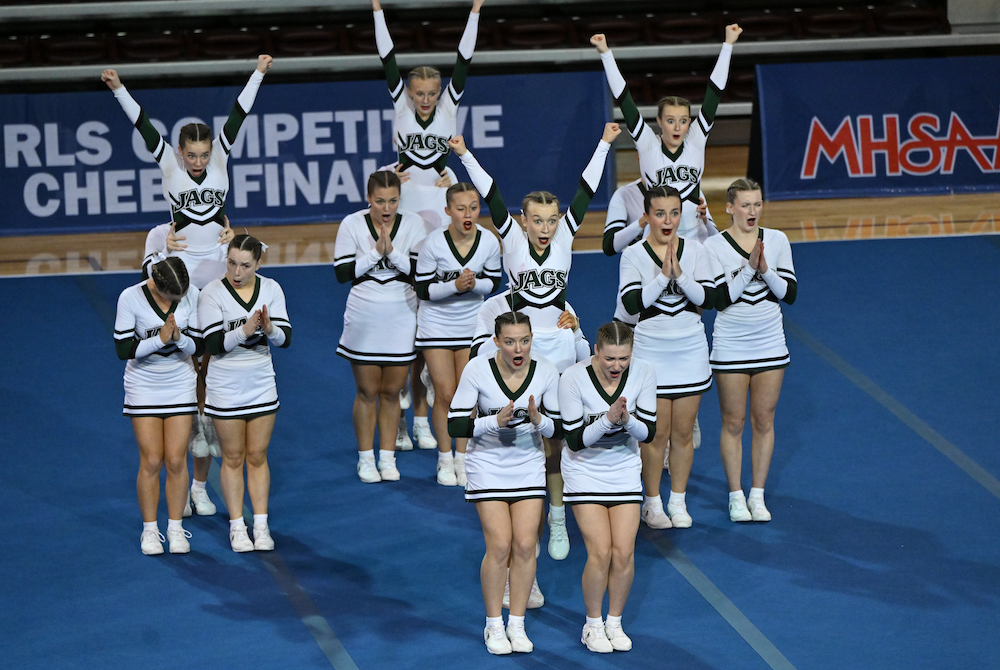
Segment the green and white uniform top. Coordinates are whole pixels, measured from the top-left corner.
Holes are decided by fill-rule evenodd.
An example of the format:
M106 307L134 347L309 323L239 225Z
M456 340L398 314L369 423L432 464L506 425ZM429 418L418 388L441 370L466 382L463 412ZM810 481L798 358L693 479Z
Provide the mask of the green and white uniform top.
M674 152L670 151L642 118L611 51L600 54L612 93L623 113L629 133L635 142L639 158L641 176L647 187L670 186L678 190L682 198L682 217L678 232L683 237L699 237L700 242L705 236L699 234L700 220L696 212L700 199L700 185L705 166L705 150L708 136L713 126L721 94L727 83L732 51L732 45L723 44L719 57L711 75L702 105L681 146Z
M474 51L478 33L479 13L471 13L458 48L458 54L451 80L443 91L436 106L426 122L417 115L413 102L407 94L396 62L394 46L381 10L374 13L376 44L385 72L388 86L394 107L394 137L400 166L409 173L413 185L432 186L445 169L449 153L448 140L457 133L457 109L462 96L469 67Z
M209 164L201 175L194 177L187 172L179 155L164 139L152 124L146 112L132 97L124 85L116 89L114 95L143 138L145 144L163 173L162 183L165 196L170 206L176 232L185 236L186 252L193 255L218 253L218 240L224 225L225 203L229 188L227 165L230 152L244 119L251 108L264 75L255 69L237 100L222 130L213 142Z

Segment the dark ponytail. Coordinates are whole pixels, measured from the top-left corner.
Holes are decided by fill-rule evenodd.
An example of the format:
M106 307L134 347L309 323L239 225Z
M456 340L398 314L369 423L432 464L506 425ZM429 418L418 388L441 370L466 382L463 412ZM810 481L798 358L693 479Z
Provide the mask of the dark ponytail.
M228 247L228 251L236 250L239 251L249 251L255 262L259 262L263 253L262 243L254 237L248 234L240 234L235 236Z

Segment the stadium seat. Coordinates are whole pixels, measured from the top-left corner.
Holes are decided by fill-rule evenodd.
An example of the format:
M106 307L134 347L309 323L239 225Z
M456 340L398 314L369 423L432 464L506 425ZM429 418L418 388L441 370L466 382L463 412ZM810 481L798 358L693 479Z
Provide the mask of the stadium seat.
M0 67L17 67L30 65L32 59L30 37L11 35L0 38Z
M157 33L122 33L118 35L116 40L120 58L124 61L132 61L151 62L183 60L189 55L190 49L186 39L186 35L182 32L165 31Z
M693 103L702 102L709 78L709 73L695 73L654 73L647 75L651 95L654 103L667 96L678 96L684 98Z
M877 31L881 35L913 35L950 33L950 28L946 18L942 17L940 12L932 8L912 6L889 6L876 9L874 13L874 20Z
M458 22L430 21L423 24L423 31L427 49L433 51L456 51L465 29L465 22ZM496 39L498 35L493 22L481 20L479 25L476 50L488 50L497 48Z
M666 18L653 17L649 20L650 38L654 44L699 43L703 42L722 41L724 33L723 27L717 24L715 19L693 13L692 14Z
M377 48L375 37L374 27L371 22L363 24L349 24L345 25L347 39L345 52L353 54L377 54ZM402 24L400 25L389 25L389 31L393 41L394 47L397 53L404 53L424 50L420 25ZM453 48L458 48L456 43Z
M753 100L753 96L755 84L755 71L752 69L731 72L724 97L725 99L736 102L748 102Z
M302 26L274 27L270 30L271 39L274 46L274 57L285 56L292 57L330 55L338 52L342 41L342 37L338 29L321 26L309 27Z
M39 44L42 61L48 64L63 65L91 64L109 61L109 41L108 36L102 33L91 33L84 35L39 35Z
M193 30L193 40L197 58L220 59L233 59L254 58L265 51L263 39L259 31L252 28L225 28L219 29Z
M858 10L839 9L835 11L803 12L800 19L804 36L825 38L856 37L865 36L870 34L869 22L865 12Z
M574 33L568 22L558 19L498 21L497 25L504 48L521 49L546 49L575 46Z
M765 41L793 39L799 36L801 31L797 24L794 14L776 13L764 13L745 15L723 15L722 22L727 25L737 23L743 28L744 32L740 37L740 41Z
M609 45L613 48L619 46L643 45L649 43L649 33L645 16L625 16L619 15L612 17L585 17L576 21L576 30L581 46L587 46L591 35L599 33L605 34Z

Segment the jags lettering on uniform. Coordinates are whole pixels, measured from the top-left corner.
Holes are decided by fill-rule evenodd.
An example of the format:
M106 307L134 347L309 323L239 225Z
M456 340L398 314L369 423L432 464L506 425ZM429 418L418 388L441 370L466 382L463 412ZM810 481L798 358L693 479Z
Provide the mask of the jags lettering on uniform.
M596 414L588 414L585 419L584 428L589 426L607 414L607 412L601 412ZM610 432L605 433L605 436L611 436L624 430L624 428L619 426L614 426Z
M146 334L144 339L148 339L152 337L156 336L161 332L161 327L156 327L152 328L148 328L146 331Z
M449 138L435 135L423 135L414 133L406 136L400 144L399 152L404 153L410 151L433 151L439 153L448 153L450 149L448 145Z
M213 206L220 207L224 206L227 192L217 189L204 188L206 189L193 189L179 193L176 197L171 194L172 204L172 212L176 213L181 210L197 206Z
M396 271L398 270L390 260L386 257L381 257L372 269L374 271L382 271L387 270L392 271Z
M675 280L671 279L666 287L662 290L660 295L661 297L666 296L672 295L683 296L685 295L682 290L677 284Z
M567 271L546 268L540 271L536 269L518 273L512 288L513 291L521 291L526 289L539 288L543 287L564 289L567 285Z
M506 428L513 428L530 420L529 414L527 408L514 408L511 420L507 425ZM504 409L502 408L490 408L487 412L488 415L497 415Z
M679 182L698 183L700 179L700 169L684 165L675 167L670 166L659 169L656 173L654 186L660 186Z
M441 282L446 283L454 281L461 276L462 272L461 270L457 271L445 271L437 273L437 279Z

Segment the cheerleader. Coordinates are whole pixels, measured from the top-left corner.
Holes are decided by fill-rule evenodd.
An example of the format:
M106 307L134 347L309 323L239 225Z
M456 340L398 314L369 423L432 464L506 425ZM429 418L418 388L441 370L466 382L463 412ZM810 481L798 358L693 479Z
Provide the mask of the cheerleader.
M269 344L285 349L290 345L292 333L282 288L272 279L257 275L263 250L262 244L249 234L236 235L229 247L226 276L208 284L201 294L199 314L212 364L208 366L205 411L212 419L219 438L222 454L221 483L230 521L230 542L234 552L269 551L275 549L268 523L268 503L270 480L267 452L279 404ZM249 538L243 515L244 488L248 491L253 511L253 541ZM246 465L246 483L242 474Z
M612 142L621 132L618 124L610 123L605 126L602 138L591 160L583 172L579 188L565 215L560 217L558 199L547 191L534 191L523 198L521 219L526 229L521 229L510 215L495 183L467 149L461 136L454 137L449 143L453 151L459 155L473 182L487 203L495 226L504 241L503 259L513 293L514 309L523 311L533 319L537 355L552 362L560 372L576 362L576 346L573 332L557 325L565 310L565 295L572 258L572 243L603 173L605 160ZM547 467L550 499L549 520L550 532L549 553L557 561L568 556L569 540L566 530L559 459L562 447L561 440L547 443Z
M400 180L394 172L376 171L369 178L367 186L368 209L349 215L340 223L335 244L334 262L337 281L352 284L344 315L344 328L336 353L350 361L357 389L353 410L353 422L359 451L358 474L362 482L397 481L400 475L395 462L395 436L400 414L399 394L406 381L409 366L415 359L417 299L413 284L417 255L425 235L422 220L416 214L399 211ZM379 461L376 469L373 445L376 423L379 429L380 445Z
M396 60L394 47L379 0L372 0L376 42L394 107L394 141L398 154L397 172L401 179L401 208L418 213L424 220L428 232L447 225L451 218L445 211L446 203L445 190L456 181L446 167L449 152L448 141L457 131L457 109L464 91L465 82L477 40L480 10L485 0L474 0L465 30L459 44L457 58L451 79L442 98L442 81L440 71L428 66L417 67L408 74L405 90Z
M448 228L435 230L427 237L419 254L416 267L416 292L421 301L417 316L416 349L423 352L436 394L433 416L435 433L440 436L437 481L444 486L466 485L464 466L466 439L456 439L456 451L453 457L447 428L449 407L462 372L468 361L478 313L484 297L498 290L501 277L501 255L499 242L493 234L477 225L480 207L479 196L472 184L458 183L448 188L446 210L452 220Z
M729 488L729 508L732 521L770 521L771 515L764 503L764 490L774 446L774 416L786 368L790 359L784 336L779 301L793 305L797 295L797 285L789 242L784 232L760 227L763 202L760 184L748 179L739 179L728 188L727 211L732 217L732 224L721 235L709 239L705 247L718 269L716 283L718 289L711 366L717 376L722 425L720 440L721 456ZM748 394L752 435L752 483L748 499L744 495L741 482L742 439Z
M484 532L486 551L481 567L481 584L487 617L484 639L491 654L532 651L533 647L524 630L524 615L535 577L537 536L546 491L545 456L541 437L559 438L561 431L558 398L559 371L549 362L531 359L532 335L530 319L520 312L506 312L496 319L495 336L498 352L492 357L476 357L465 367L449 411L448 426L450 436L469 438L466 465L466 500L475 504ZM505 634L502 617L502 604L508 573L508 558L510 614Z
M157 525L160 470L166 464L167 476L165 489L168 511L167 537L171 554L190 552L189 533L182 527L182 516L187 494L187 447L192 424L192 415L197 415L196 374L189 360L204 350L198 323L198 289L191 286L184 262L176 257L151 265L149 278L123 291L118 299L114 337L118 358L127 361L124 376L125 396L123 414L131 419L140 453L140 466L137 478L137 493L143 524L140 542L141 551L147 555L163 554L163 540Z
M602 653L631 650L632 642L622 629L621 616L634 578L634 550L639 521L639 505L642 501L640 442L650 443L656 434L657 384L655 372L650 364L632 357L633 332L629 326L614 321L598 329L594 356L567 369L560 379L559 400L566 440L561 463L564 485L564 500L571 505L586 546L588 556L582 579L586 617L581 640L589 650ZM607 591L609 603L607 623L602 618L602 602Z
M659 139L642 118L603 34L595 34L590 40L600 54L610 88L622 111L628 128L637 148L642 179L647 187L668 185L678 190L682 197L683 206L680 233L680 237L697 239L702 242L718 230L700 197L700 185L705 165L705 149L708 135L713 125L721 94L727 83L732 48L742 31L737 24L726 26L726 37L719 57L711 75L704 99L695 126L691 128L690 102L683 98L672 96L661 99L658 104L657 122L663 132Z
M191 123L181 127L177 152L172 150L153 125L146 110L134 100L114 69L104 70L101 78L113 92L120 105L143 138L146 147L161 168L164 196L170 206L172 223L166 229L161 225L153 229L148 237L144 263L171 255L181 257L189 269L192 284L200 289L226 273L226 250L234 235L225 216L225 202L229 187L228 165L229 153L244 120L251 108L264 75L272 65L270 55L260 55L255 69L236 101L222 130L213 141L211 128L201 123ZM208 356L194 362L197 371L200 412L190 445L194 466L194 475L191 487L191 501L199 515L212 515L217 510L208 496L206 483L211 463L210 445L214 449L217 441L211 420L204 416L205 379ZM185 514L191 515L189 504Z
M714 273L709 257L700 243L677 236L681 213L681 195L672 187L652 187L645 194L645 208L649 221L650 235L642 244L629 247L621 254L619 294L627 311L639 316L634 335L635 356L654 365L657 378L657 430L654 438L642 445L642 476L645 489L642 518L651 528L690 527L692 520L686 509L685 494L693 458L693 430L701 395L712 386L707 339L697 308L712 308L715 303ZM668 439L671 446L669 454L671 491L665 514L659 490Z

